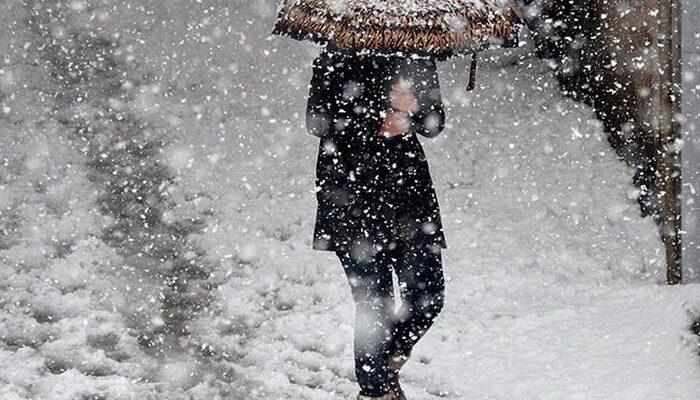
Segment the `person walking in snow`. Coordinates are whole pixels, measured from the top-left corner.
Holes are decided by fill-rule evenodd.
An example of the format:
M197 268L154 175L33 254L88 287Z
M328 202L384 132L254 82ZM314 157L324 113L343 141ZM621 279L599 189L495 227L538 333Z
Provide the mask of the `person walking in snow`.
M444 115L435 60L466 54L472 54L468 90L474 89L476 53L487 48L517 45L518 17L513 9L495 0L429 0L388 2L384 0L282 0L273 33L320 43L325 47L314 62L307 111L307 125L310 133L320 138L316 177L318 207L313 242L314 249L334 251L339 258L349 282L356 309L354 346L355 370L360 388L359 400L406 400L399 383L399 373L415 345L426 333L443 307L445 290L441 254L446 245L441 223L439 207L425 155L417 136L436 137L444 128ZM395 272L399 284L400 306L395 313L392 280Z
M440 250L446 247L438 203L425 156L417 135L433 138L443 130L444 113L435 61L395 55L385 56L342 52L329 47L324 49L314 62L307 111L307 126L310 133L320 137L316 176L318 208L313 240L313 249L334 251L339 258L349 282L356 309L354 348L355 370L360 389L358 399L406 400L399 383L399 372L416 344L426 333L443 307L445 288ZM397 275L401 297L400 306L396 312L392 284L392 272Z

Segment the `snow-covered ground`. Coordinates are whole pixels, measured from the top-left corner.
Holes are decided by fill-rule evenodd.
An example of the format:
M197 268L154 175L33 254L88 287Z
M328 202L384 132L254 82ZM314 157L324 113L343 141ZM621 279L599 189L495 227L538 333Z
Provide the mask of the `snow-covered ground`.
M202 222L202 230L187 237L214 269L207 279L213 295L210 307L193 314L187 323L190 333L159 352L143 344L142 332L165 324L158 313L163 282L148 269L157 268L128 255L130 249L112 245L99 233L115 221L100 208L101 180L86 179L94 173L89 155L56 115L41 107L63 108L57 100L36 95L40 88L52 84L39 63L22 61L42 53L29 45L37 36L26 24L27 8L16 3L2 21L3 48L9 60L0 79L4 112L1 156L6 167L0 177L0 273L0 398L4 400L143 399L346 399L355 394L351 348L353 307L345 278L334 255L310 250L315 203L313 183L317 139L305 133L303 113L311 62L318 48L281 38L266 39L274 14L274 2L105 1L72 2L67 27L81 26L109 37L119 31L120 53L141 77L120 111L155 124L168 140L160 157L174 175L170 197L175 205L164 213L163 222L192 219ZM697 399L700 394L699 340L687 328L700 310L700 285L664 287L660 246L653 221L640 218L630 171L616 159L590 109L561 96L546 65L523 51L481 63L477 91L465 93L467 64L459 59L439 66L449 125L439 138L423 141L441 205L448 244L444 259L447 281L446 308L405 369L406 388L412 399L542 400L547 399Z

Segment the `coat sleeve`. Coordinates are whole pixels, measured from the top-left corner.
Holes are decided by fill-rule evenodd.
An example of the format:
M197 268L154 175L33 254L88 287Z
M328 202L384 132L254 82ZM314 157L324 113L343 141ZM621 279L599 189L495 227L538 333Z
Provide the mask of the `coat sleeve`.
M445 122L445 114L441 96L440 86L438 77L436 63L432 60L414 60L409 60L404 66L403 70L400 74L405 78L410 79L413 83L415 94L418 101L418 111L412 114L412 121L413 129L419 134L426 137L432 138L441 133L444 128Z
M331 79L327 76L326 59L325 54L321 53L316 59L313 64L312 76L309 87L309 94L306 113L306 124L308 132L315 136L321 137L328 136L331 132L333 121L333 107L334 97L331 92Z

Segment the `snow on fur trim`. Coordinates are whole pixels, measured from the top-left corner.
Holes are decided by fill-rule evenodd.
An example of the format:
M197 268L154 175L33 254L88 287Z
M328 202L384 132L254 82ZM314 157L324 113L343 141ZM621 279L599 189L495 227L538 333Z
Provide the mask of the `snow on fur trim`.
M517 42L519 19L513 9L505 6L498 0L281 0L278 17L273 33L284 35L300 40L309 40L334 46L342 50L378 53L395 53L416 54L441 58L463 53L472 53L491 47L499 47Z

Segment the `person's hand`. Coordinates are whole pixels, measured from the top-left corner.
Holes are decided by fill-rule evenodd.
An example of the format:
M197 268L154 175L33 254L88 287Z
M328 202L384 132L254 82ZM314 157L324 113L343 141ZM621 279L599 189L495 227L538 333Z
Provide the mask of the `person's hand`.
M394 111L388 112L383 122L379 132L381 136L388 138L400 136L405 134L409 131L410 125L409 116L408 112L402 111Z
M393 84L390 93L390 98L391 104L394 110L412 113L418 111L418 102L409 82L402 79Z
M402 79L392 85L389 95L391 104L393 111L388 111L380 129L380 135L388 138L400 136L408 133L410 126L410 115L418 110L418 102L411 88L410 83Z

